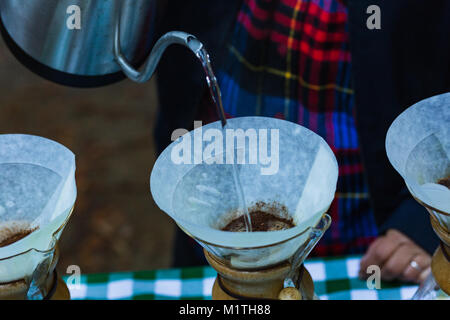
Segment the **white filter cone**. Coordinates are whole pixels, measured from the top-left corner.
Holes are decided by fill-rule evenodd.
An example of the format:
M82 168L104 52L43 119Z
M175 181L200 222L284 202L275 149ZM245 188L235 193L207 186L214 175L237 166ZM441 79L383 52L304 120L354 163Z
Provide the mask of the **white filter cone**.
M191 131L172 143L158 158L153 169L150 181L153 198L159 207L170 216L186 231L200 241L219 246L238 248L254 248L278 243L294 237L317 224L332 202L335 192L338 175L338 167L333 152L321 137L309 130L292 122L267 117L242 117L228 120L227 129L229 134L234 133L239 137L233 147L223 132L220 122L215 122ZM269 205L273 203L284 207L294 221L296 227L281 231L232 233L218 230L224 224L224 214L234 211L241 211L232 173L233 167L225 158L233 159L232 154L235 150L245 162L237 165L246 201L246 206L250 207L261 201ZM190 144L190 156L180 152L181 146ZM190 159L189 163L178 163L182 155ZM245 136L246 146L238 145L237 141ZM224 164L213 163L212 159L223 159ZM209 152L216 142L215 154ZM277 256L280 261L287 256L282 254ZM309 234L305 232L302 239L306 240ZM289 249L291 254L299 247ZM222 149L218 146L223 143ZM271 157L269 161L267 155Z
M9 245L0 248L0 282L14 281L31 275L43 256L37 253L51 249L60 234L59 228L65 223L74 205L76 196L75 173L75 158L73 153L62 145L44 138L28 135L9 135L0 135L0 241L9 234L25 229L37 229L27 236Z
M423 100L410 107L395 119L388 131L386 141L386 149L388 157L391 163L404 179L412 195L429 206L450 215L450 190L436 182L439 180L450 176L450 93L446 93ZM450 229L450 217L441 214L436 217Z

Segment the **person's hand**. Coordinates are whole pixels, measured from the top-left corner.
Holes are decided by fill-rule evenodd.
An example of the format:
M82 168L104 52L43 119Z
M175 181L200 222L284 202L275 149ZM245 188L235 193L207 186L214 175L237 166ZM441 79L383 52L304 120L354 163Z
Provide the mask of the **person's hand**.
M359 274L360 278L365 279L370 275L366 273L368 266L373 265L379 266L381 270L381 279L388 281L397 279L403 281L421 283L428 275L431 271L431 256L409 238L398 230L390 229L384 235L379 237L371 244L366 253L361 260Z

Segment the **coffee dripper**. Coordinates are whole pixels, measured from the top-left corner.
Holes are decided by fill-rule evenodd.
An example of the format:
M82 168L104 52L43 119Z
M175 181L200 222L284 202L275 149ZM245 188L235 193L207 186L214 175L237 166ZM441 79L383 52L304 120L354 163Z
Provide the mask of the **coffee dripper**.
M75 156L70 150L58 143L44 138L30 135L12 134L2 134L0 138L0 299L36 299L69 298L69 293L65 284L57 275L55 269L59 255L58 240L72 213L76 197L75 172Z
M303 299L315 299L312 279L302 263L330 225L331 219L326 213L334 197L338 175L338 167L333 152L322 138L313 132L297 124L280 119L261 117L241 117L227 120L226 131L219 121L197 128L181 137L166 148L158 158L151 173L150 184L152 196L159 208L170 216L182 230L197 241L203 248L207 260L218 273L213 289L213 299L254 298L278 299L284 287L297 289ZM236 216L243 214L233 177L233 165L224 161L235 157L228 152L239 152L242 161L236 164L248 208L256 206L263 211L276 215L280 212L286 212L293 219L295 226L287 230L259 232L230 232L219 230L226 224L229 212ZM269 152L278 166L273 166L266 161L250 162L252 156L264 154L267 148L271 148ZM230 129L236 136L236 141L244 141L255 132L258 142L241 145L224 137ZM193 158L180 163L178 157L181 145L189 146L181 154L190 154ZM210 158L211 143L218 143L216 152ZM211 142L211 135L215 135L215 139ZM273 170L265 171L270 166Z
M431 265L432 273L420 287L412 299L425 299L447 297L450 293L450 189L438 183L441 179L450 178L450 93L445 93L420 101L407 109L395 119L388 131L386 139L386 150L389 160L393 166L403 178L410 193L429 212L431 224L440 241L440 245L436 250L433 256Z

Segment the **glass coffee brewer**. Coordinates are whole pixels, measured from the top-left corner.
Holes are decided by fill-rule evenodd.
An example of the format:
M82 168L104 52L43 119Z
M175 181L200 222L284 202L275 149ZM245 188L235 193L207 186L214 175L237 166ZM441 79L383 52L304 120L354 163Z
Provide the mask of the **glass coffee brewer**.
M338 175L338 167L333 152L322 138L306 128L288 121L262 117L242 117L227 120L226 130L219 121L197 128L174 141L158 158L152 171L150 181L152 195L157 205L174 220L181 229L203 246L206 259L218 273L212 292L213 299L248 299L252 298L287 299L316 299L312 279L303 265L304 260L330 225L331 219L326 213L334 197ZM292 218L295 226L286 230L246 232L233 232L220 230L233 218L243 215L247 207L250 212L254 209L280 217ZM234 173L236 168L246 203L242 204ZM270 148L271 163L264 161L264 155L268 155L266 148Z
M73 153L63 146L53 141L38 136L5 134L0 136L0 300L9 299L69 299L70 295L66 285L57 274L55 268L59 257L58 240L72 212L76 197L75 172L75 158Z
M432 272L426 281L421 285L412 299L424 299L449 298L450 292L450 180L450 92L423 100L410 107L397 117L390 127L386 139L386 149L388 157L392 165L404 179L407 187L412 195L430 214L431 224L440 241L440 245L433 254L431 267Z

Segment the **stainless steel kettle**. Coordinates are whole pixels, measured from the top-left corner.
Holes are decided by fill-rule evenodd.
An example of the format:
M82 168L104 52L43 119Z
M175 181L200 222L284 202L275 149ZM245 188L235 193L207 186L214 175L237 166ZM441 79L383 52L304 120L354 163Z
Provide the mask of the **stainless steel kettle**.
M136 81L146 81L151 77L164 50L171 44L175 43L187 46L196 54L203 45L192 35L177 31L167 33L158 40L150 53L152 43L154 36L158 0L0 0L0 30L6 43L15 56L30 69L46 79L62 84L80 87L88 87L105 85L123 79L125 75ZM143 65L141 73L135 69ZM73 18L77 23L71 25Z

